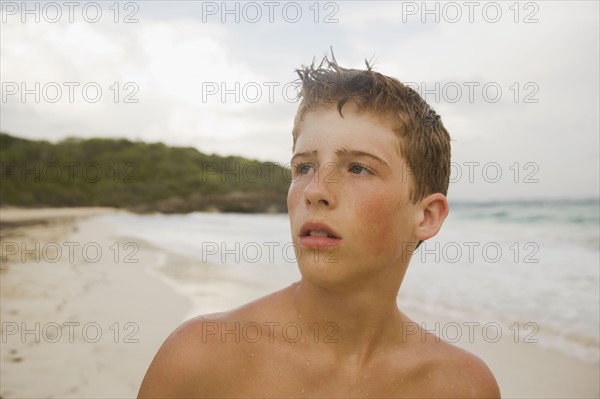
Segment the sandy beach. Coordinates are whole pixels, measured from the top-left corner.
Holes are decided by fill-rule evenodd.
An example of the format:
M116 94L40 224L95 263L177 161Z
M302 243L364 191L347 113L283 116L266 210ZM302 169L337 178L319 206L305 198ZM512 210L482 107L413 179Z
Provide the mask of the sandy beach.
M101 208L35 209L0 209L2 224L1 302L2 338L0 357L0 394L2 398L73 397L134 397L149 363L166 336L192 312L192 301L175 290L173 283L179 274L170 268L171 264L184 271L187 265L202 266L198 285L219 284L219 280L229 278L212 265L199 265L198 261L170 253L141 241L122 236L103 221L102 216L123 211ZM598 364L591 364L519 338L517 343L511 331L503 331L499 339L490 339L490 331L483 332L481 326L474 326L471 335L465 322L431 316L419 309L403 309L417 322L433 327L438 323L446 336L454 337L452 327L460 326L461 338L455 343L479 355L492 368L505 398L597 398L600 394ZM215 294L203 303L203 308L219 307L224 299ZM256 288L256 296L262 295L263 288Z
M27 243L29 250L39 243L39 248L22 259L15 255L2 265L1 296L2 341L1 352L1 398L84 397L135 397L142 378L152 358L167 335L182 322L191 304L166 284L148 273L163 262L178 260L137 242L129 245L93 217L116 210L92 209L24 210L2 210L2 220L12 222L15 235L3 238L3 254L12 250L8 243ZM26 227L14 227L19 221L26 221ZM34 257L39 254L39 263Z

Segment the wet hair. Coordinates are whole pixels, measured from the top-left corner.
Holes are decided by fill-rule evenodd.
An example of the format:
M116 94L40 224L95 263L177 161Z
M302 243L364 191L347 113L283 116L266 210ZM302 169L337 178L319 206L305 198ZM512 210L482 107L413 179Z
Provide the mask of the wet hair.
M406 162L408 167L406 172L412 175L413 186L410 193L410 200L415 203L433 193L447 194L450 174L450 137L439 116L416 91L396 79L374 71L367 60L365 70L343 68L338 64L332 52L331 59L326 55L317 66L314 61L309 65L296 70L299 78L301 100L296 114L292 133L294 145L300 133L303 117L311 110L336 106L338 114L343 117L342 110L345 104L354 103L358 112L367 112L391 123L392 129L399 139L399 152Z

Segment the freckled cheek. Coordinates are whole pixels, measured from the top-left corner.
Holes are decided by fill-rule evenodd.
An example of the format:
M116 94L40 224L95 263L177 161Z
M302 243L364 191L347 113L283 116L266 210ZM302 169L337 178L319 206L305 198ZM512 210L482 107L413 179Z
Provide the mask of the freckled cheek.
M303 220L306 214L306 208L304 204L306 199L305 192L306 184L302 181L292 181L292 182L288 191L287 201L289 221L292 234L298 231ZM295 240L296 236L292 239Z
M396 247L399 233L398 212L397 202L389 200L389 192L382 196L369 196L357 201L356 214L360 221L361 235L364 239L363 243L368 247L370 252L377 254L382 252L386 252Z
M298 206L299 202L302 198L303 191L298 182L292 182L288 191L287 201L288 209L290 213L294 210L294 208Z

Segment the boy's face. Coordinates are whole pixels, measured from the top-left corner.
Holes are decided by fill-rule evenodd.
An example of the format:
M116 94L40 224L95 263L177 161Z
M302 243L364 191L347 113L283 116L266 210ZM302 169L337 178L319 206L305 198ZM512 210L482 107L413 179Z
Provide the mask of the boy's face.
M399 154L397 137L389 125L367 112L357 113L354 104L345 104L341 118L335 107L312 110L306 113L300 126L292 161L292 180L288 194L288 205L291 227L299 268L304 278L320 284L349 284L364 283L365 279L396 275L408 261L407 246L416 244L415 231L418 220L418 204L412 204L409 198L409 180L404 161Z

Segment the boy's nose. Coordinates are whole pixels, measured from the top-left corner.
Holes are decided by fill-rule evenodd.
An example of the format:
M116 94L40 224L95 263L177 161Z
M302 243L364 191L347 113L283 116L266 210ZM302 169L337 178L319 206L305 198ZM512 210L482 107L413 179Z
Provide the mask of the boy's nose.
M317 178L310 181L305 188L304 193L306 205L317 206L323 206L328 208L332 208L336 205L334 192L330 186L331 183L324 182L321 178Z

